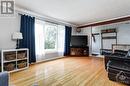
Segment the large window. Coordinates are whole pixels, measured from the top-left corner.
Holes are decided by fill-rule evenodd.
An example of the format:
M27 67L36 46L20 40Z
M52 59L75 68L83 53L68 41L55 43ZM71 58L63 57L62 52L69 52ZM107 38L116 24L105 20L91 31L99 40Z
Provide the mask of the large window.
M63 56L64 49L65 33L65 26L51 23L46 22L38 20L36 20L35 25L35 40L36 52L36 56L37 60L40 60L38 61L42 60L48 56L46 55L49 55L48 59L49 58L51 57L49 56L53 56L56 55ZM51 55L48 54L50 53L50 54L53 53L53 55Z

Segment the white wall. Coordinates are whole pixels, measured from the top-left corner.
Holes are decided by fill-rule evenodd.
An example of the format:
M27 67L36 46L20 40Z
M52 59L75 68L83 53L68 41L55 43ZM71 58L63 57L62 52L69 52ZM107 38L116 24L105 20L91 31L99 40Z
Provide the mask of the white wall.
M0 18L0 49L4 49L15 48L16 46L16 41L14 41L11 39L11 35L15 32L20 30L20 16L16 15L15 17L11 17L7 18L9 17L5 18Z
M130 24L122 24L124 25L120 25L118 28L118 29L117 40L118 38L117 43L122 44L130 44Z
M130 24L125 24L125 23L110 24L111 25L97 26L97 27L94 27L92 28L92 33L100 33L102 29L103 30L103 29L117 28L117 44L130 44ZM104 49L111 49L112 46L110 45L114 43L115 44L116 43L115 40L111 40L110 38L109 40L104 40L104 45L103 46ZM101 42L100 41L101 41L101 34L99 39L100 40L99 43L95 43L94 45L92 45L92 51L94 53L96 52L96 53L100 53L100 51L99 48L101 49L101 46L99 46L99 44L101 45ZM99 46L99 48L96 47ZM112 35L112 34L111 34Z

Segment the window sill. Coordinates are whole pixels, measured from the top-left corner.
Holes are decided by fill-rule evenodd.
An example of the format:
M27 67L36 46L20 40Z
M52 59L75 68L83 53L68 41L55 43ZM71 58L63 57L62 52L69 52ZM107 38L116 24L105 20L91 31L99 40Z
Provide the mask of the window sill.
M46 55L47 54L52 53L56 53L58 51L56 50L45 50Z

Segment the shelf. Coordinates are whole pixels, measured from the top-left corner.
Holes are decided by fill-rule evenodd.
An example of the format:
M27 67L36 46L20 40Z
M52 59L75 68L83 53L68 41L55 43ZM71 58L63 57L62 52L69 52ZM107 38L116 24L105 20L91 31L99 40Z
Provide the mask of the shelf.
M114 33L118 33L116 32L102 32L104 33L100 33L103 34Z
M1 50L1 59L2 57L1 62L1 69L2 71L1 72L7 71L10 72L8 73L13 72L25 69L29 67L29 56L28 49L11 49L13 50L10 49L8 50ZM22 66L21 64L19 68L19 63L21 63L24 62L27 64ZM13 60L8 60L8 59L12 59ZM9 71L10 70L12 71Z
M101 34L113 33L117 33L117 32L116 28L112 28L112 29L101 30Z
M15 62L16 60L17 59L8 61L5 60L4 63L6 63Z
M24 70L28 68L28 65L27 67L19 69L11 70L13 71L7 71L10 73L19 71Z
M25 59L17 59L17 61L27 60L27 58L23 58Z
M26 58L22 59L19 59L15 60L17 59L8 61L5 60L4 63L8 63L17 61L26 60L28 59Z
M12 71L12 72L18 69L16 69L16 68L12 70L7 72L11 72ZM6 72L8 71L4 70L2 71L6 71Z
M28 68L28 66L27 66L23 68L18 68L18 70L20 70Z
M117 37L115 36L110 36L106 37L102 37L102 39L117 39Z

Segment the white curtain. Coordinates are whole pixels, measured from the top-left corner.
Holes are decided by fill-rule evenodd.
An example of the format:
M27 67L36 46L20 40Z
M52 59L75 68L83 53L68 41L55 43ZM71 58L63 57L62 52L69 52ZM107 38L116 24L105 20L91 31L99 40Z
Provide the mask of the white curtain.
M59 25L58 26L58 47L57 45L58 49L57 52L58 50L58 55L60 56L64 56L64 51L65 37L65 26Z
M44 26L44 22L40 21L37 20L35 24L35 41L36 55L36 61L40 61L44 59L45 55L44 42L44 29L42 28L44 28L43 24Z

